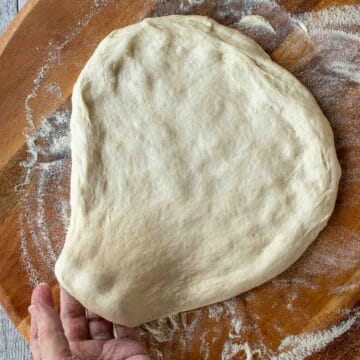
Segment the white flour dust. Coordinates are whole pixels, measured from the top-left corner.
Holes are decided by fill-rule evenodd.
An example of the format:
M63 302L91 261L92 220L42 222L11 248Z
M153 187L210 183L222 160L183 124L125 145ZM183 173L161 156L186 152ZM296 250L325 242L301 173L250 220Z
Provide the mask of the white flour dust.
M267 31L271 33L275 33L275 31L271 24L265 19L261 16L257 15L246 15L241 18L234 26L240 29L241 29L241 27L249 28L247 27L254 28L256 32L257 31Z
M208 335L208 332L206 331L201 335L200 340L201 341L200 350L202 355L202 359L204 360L208 360L210 356L210 348L209 344L206 340L206 336Z
M221 355L221 360L236 360L238 355L244 355L246 360L260 359L277 360L302 360L314 353L323 349L334 340L349 330L356 322L360 317L360 308L349 313L347 318L338 324L333 326L329 329L296 335L289 335L283 338L278 348L275 352L267 348L262 344L251 345L247 342L241 343L241 336L233 337L229 336L229 340L225 341ZM143 330L153 332L160 343L171 341L174 336L183 338L183 351L185 352L191 348L191 340L188 336L193 334L202 318L201 314L201 310L197 310L189 328L181 319L189 315L189 313L180 314L175 317L179 323L178 325L170 324L166 318L143 326ZM211 339L210 344L206 339L208 336L208 331L204 331L200 337L201 344L200 348L202 352L202 360L208 360L211 349L211 344L217 337ZM237 325L242 323L239 312L232 310L233 316L229 330L229 334L236 331L240 336L242 325ZM162 356L156 358L161 359L165 355L156 349L152 351L158 356L159 352ZM183 335L182 328L186 331L186 336ZM210 314L209 312L208 317L213 319Z
M210 319L214 319L215 321L219 321L221 318L224 311L224 306L221 304L217 303L209 306L208 307L208 315Z
M64 178L68 173L70 158L70 134L69 129L70 111L55 112L51 117L43 121L39 129L27 136L28 154L28 160L23 162L24 172L21 185L18 189L22 198L22 206L19 220L20 226L22 257L23 263L28 272L30 282L34 285L48 279L43 277L47 272L43 270L53 268L63 240L56 231L58 227L66 229L68 224L70 208L62 189ZM52 222L50 218L55 218L56 224Z
M55 97L58 98L64 98L64 95L59 85L57 84L49 84L45 87L47 91Z
M214 3L211 16L223 23L238 29L255 40L269 53L273 53L284 42L288 56L298 59L290 70L311 90L325 112L334 108L339 110L326 113L334 130L338 149L348 146L360 146L360 136L355 117L344 117L343 110L352 106L344 95L349 87L360 84L360 65L358 61L360 45L360 5L344 6L313 12L306 12L295 15L289 13L274 0L222 0ZM47 280L43 275L52 270L61 246L69 218L68 183L70 173L69 122L70 112L67 108L43 120L39 129L35 131L35 125L39 119L35 119L32 103L39 93L52 66L60 62L62 49L77 36L101 7L110 2L94 0L93 9L80 20L77 27L60 42L50 41L48 55L34 79L34 86L26 100L26 135L29 157L23 164L24 172L22 183L17 186L21 198L22 208L19 220L23 262L32 285ZM233 299L198 310L173 316L143 325L142 331L150 346L150 351L155 359L171 359L171 344L176 342L185 359L194 346L199 346L202 360L210 359L213 346L221 342L222 349L219 358L226 360L242 358L250 359L301 360L322 349L351 328L360 319L360 309L352 313L347 319L329 329L304 334L288 335L280 320L274 324L274 329L283 339L275 351L264 346L264 337L258 324L261 314L258 310L247 310L244 304L262 303L254 290L239 299ZM316 278L335 278L359 265L360 251L359 234L335 225L331 230L331 238L320 238L306 253L297 266L302 269L298 276L290 279L276 278L270 284L280 291L289 291L285 298L284 315L296 320L302 309L297 302L302 291L318 292L320 286ZM202 9L207 0L183 0L171 5L171 1L163 2L163 8L154 15L165 15L173 13L189 14ZM358 290L360 283L350 283L329 288L330 294L342 294ZM343 180L346 185L359 181L359 168L344 168ZM52 83L43 88L51 95L62 99L64 95L58 84ZM246 339L248 332L255 334L256 344ZM353 207L360 205L360 199L355 197L351 199ZM227 327L227 335L225 341L222 333L225 323ZM203 322L211 325L203 328Z
M322 276L338 276L342 274L346 274L349 270L359 267L360 251L360 234L352 231L344 226L336 226L329 225L329 230L329 234L326 238L321 233L317 242L312 244L304 256L299 261L304 274L311 276L315 275Z
M78 26L64 37L60 42L56 42L52 39L49 40L49 49L48 54L43 64L38 71L34 81L34 86L32 90L25 100L26 127L25 132L28 136L35 128L35 121L31 104L32 100L37 97L39 90L52 66L60 61L60 53L81 31L101 8L109 3L109 0L94 0L94 3L89 13L86 14L83 18L78 21ZM61 90L57 84L52 84L49 90L56 94L62 94Z
M360 317L360 310L357 310L347 319L327 330L320 331L311 333L307 333L299 335L291 335L282 340L278 350L279 351L278 355L272 356L270 360L302 360L314 353L322 349L327 345L350 329Z
M150 332L153 336L158 342L164 342L171 341L179 328L179 320L178 315L175 315L153 321L143 325L142 328L143 332L146 331Z
M286 279L276 278L272 280L271 281L272 285L276 287L285 288L287 288L294 285L298 288L317 289L318 287L317 285L305 280L301 278L296 278Z
M357 291L356 292L360 291L360 282L356 283L352 283L345 285L336 287L330 290L331 294L343 294Z
M242 353L246 356L246 360L253 360L253 357L257 354L261 356L262 354L261 350L257 349L255 350L251 349L250 345L247 343L242 344L238 344L230 342L225 342L223 350L221 356L221 360L230 360L235 359L237 354Z
M86 15L78 21L78 26L60 41L50 39L48 54L33 80L34 86L25 101L26 126L24 131L28 150L28 159L22 163L24 170L21 182L15 187L21 199L21 210L19 219L22 254L22 260L29 277L29 281L32 285L49 280L46 274L51 274L64 239L64 232L67 227L70 211L67 190L68 186L63 186L68 182L70 161L69 128L70 110L57 111L48 118L42 120L40 128L36 130L36 125L39 119L35 118L32 102L38 95L51 68L61 61L61 52L81 31L89 22L95 14L108 4L109 0L97 0ZM54 82L44 87L47 92L55 97L65 100L60 86Z
M253 360L256 355L258 359L281 360L303 360L314 353L323 349L334 340L349 330L356 322L360 317L360 310L358 309L351 314L347 319L334 326L329 329L310 333L306 333L298 335L289 335L282 340L276 352L276 353L268 349L263 345L252 347L247 342L243 343L237 343L229 341L225 342L222 353L221 360L236 360L238 355L245 355L245 360Z

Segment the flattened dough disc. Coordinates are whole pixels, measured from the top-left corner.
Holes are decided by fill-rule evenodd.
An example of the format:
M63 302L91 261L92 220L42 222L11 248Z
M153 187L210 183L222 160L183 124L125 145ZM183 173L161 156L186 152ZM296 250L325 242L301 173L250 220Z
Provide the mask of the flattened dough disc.
M56 275L61 285L88 308L109 320L129 326L133 326L170 314L224 300L259 285L280 273L297 259L326 224L334 206L340 174L331 128L312 96L291 74L273 62L255 42L237 31L220 25L208 18L196 16L170 16L152 19L112 32L99 46L83 70L74 88L71 127L72 136L71 219L65 246L56 265Z

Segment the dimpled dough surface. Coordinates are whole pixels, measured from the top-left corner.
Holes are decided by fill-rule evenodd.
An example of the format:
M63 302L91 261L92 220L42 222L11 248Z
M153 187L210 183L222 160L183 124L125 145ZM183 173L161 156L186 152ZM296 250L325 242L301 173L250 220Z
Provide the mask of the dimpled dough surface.
M331 128L312 96L292 75L278 65L251 39L206 17L192 16L170 16L150 19L113 32L103 40L83 70L74 88L71 127L72 136L71 219L65 245L56 266L56 275L61 285L87 307L107 319L130 326L134 326L160 317L227 299L267 281L284 270L301 255L326 224L334 206L340 174Z

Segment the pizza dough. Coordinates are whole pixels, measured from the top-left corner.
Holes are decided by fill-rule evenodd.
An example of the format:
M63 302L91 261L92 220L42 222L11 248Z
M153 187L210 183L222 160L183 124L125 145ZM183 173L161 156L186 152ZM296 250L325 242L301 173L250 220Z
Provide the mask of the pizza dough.
M83 70L73 90L72 137L71 220L64 248L56 265L56 274L60 284L85 306L107 319L130 327L161 317L224 300L261 284L283 271L301 255L326 224L334 206L340 174L331 128L312 96L292 75L278 65L253 41L236 30L225 27L206 17L192 16L171 16L144 20L140 23L112 32L99 46Z

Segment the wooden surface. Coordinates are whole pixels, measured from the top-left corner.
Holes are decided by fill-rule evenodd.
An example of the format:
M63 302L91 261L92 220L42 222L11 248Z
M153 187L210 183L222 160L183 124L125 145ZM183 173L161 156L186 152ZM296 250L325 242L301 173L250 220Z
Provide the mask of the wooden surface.
M334 129L337 149L343 172L336 208L328 226L300 260L273 281L234 299L232 305L236 307L236 313L224 310L229 304L218 305L222 316L209 316L212 310L208 308L180 315L180 325L174 328L174 336L169 341L159 341L148 332L143 338L155 358L174 359L221 359L224 352L224 345L229 339L229 329L235 317L240 317L246 325L241 334L232 344L262 344L275 353L282 339L288 335L320 331L339 323L349 316L349 311L359 306L360 294L359 246L360 190L359 176L360 156L359 141L345 141L351 135L356 140L360 139L358 96L359 84L353 81L325 82L320 88L312 77L319 61L314 52L321 43L310 43L306 36L279 18L280 8L269 14L269 21L281 28L274 43L268 34L259 34L256 39L272 55L273 59L294 73L314 94ZM29 183L24 184L24 162L29 156L24 138L24 128L33 121L36 128L42 119L60 108L70 110L69 98L75 79L100 40L112 30L140 20L146 16L164 15L174 13L195 13L211 16L225 25L233 25L242 5L234 5L234 11L223 17L224 9L219 1L197 2L124 0L100 2L70 0L29 0L0 42L0 137L1 141L0 164L0 301L19 330L27 339L30 320L27 313L33 281L23 253L24 237L31 238L31 229L21 229L25 191L27 203L37 202L36 176L30 178ZM64 170L46 195L47 228L54 249L60 251L66 227L59 225L59 214L54 206L59 196L68 196L70 163L66 157ZM316 354L311 355L311 359L360 359L359 320L356 321L349 331ZM280 2L282 11L295 15L305 11L319 11L336 5L355 4L359 1L330 0L326 1L285 0ZM27 251L32 260L31 267L41 273L41 278L52 284L55 294L58 289L52 271L52 261L45 261L34 244L28 243ZM60 89L57 96L47 90L54 84ZM354 47L354 65L358 62L358 48ZM239 352L233 359L245 359L244 352ZM341 97L342 101L330 101L335 94ZM191 335L188 324L195 324ZM31 106L30 116L25 105ZM289 294L295 294L294 299L289 299ZM205 337L208 351L203 345ZM324 88L331 92L323 93Z
M16 360L20 359L23 360L31 358L29 347L17 330L1 306L0 307L0 360ZM0 0L0 38L12 20L22 6L24 5L26 0Z

